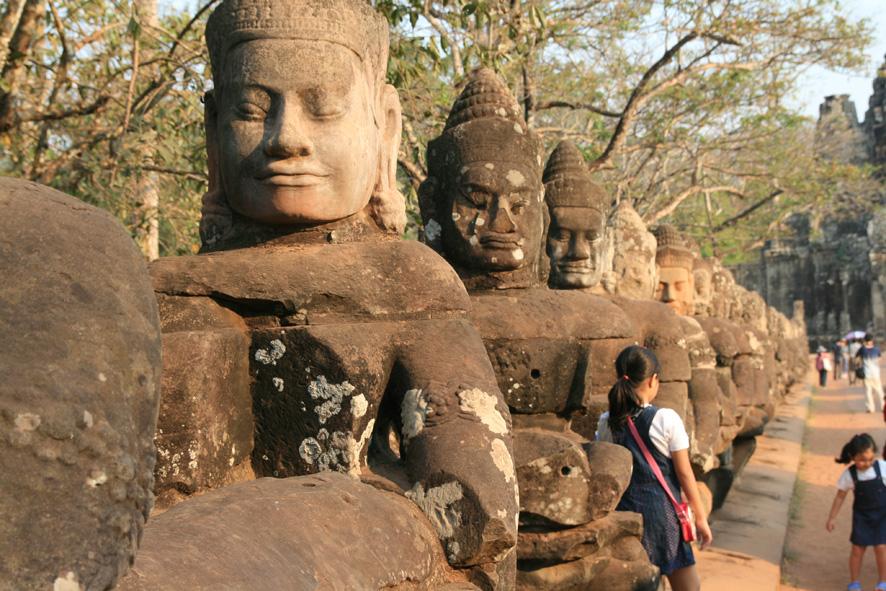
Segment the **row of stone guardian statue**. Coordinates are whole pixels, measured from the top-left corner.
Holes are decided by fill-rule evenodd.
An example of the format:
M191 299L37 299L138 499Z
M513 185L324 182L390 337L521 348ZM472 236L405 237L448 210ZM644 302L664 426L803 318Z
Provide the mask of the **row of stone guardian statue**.
M712 506L720 505L779 400L806 369L806 342L801 313L791 321L736 284L729 271L668 225L650 232L627 202L616 204L591 177L579 147L564 140L543 164L541 140L527 125L506 83L489 68L470 73L440 135L428 144L428 176L419 189L424 243L400 240L406 208L395 179L402 118L396 89L385 83L389 25L362 0L224 0L210 17L206 33L214 85L204 104L210 184L203 203L201 255L160 259L146 268L122 227L107 214L45 187L13 179L0 180L0 416L0 589L565 589L655 590L659 576L639 544L643 523L638 515L613 511L631 478L631 455L616 445L594 442L594 429L614 377L613 360L623 347L637 342L653 349L664 367L658 404L677 410L691 432L691 462Z

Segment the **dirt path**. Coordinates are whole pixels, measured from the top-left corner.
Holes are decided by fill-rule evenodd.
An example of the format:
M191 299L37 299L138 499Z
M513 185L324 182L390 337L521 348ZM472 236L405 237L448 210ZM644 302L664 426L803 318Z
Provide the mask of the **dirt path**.
M791 507L791 518L784 550L781 591L829 591L845 589L848 582L849 537L851 528L851 499L847 499L838 518L837 528L831 534L826 531L824 525L836 491L836 481L844 466L835 463L833 459L846 441L858 432L869 432L881 447L886 438L886 430L881 413L867 414L864 408L864 391L860 383L850 387L845 379L835 383L830 379L827 388L814 387L798 477ZM862 582L864 590L874 589L877 579L873 554L869 551L863 567Z

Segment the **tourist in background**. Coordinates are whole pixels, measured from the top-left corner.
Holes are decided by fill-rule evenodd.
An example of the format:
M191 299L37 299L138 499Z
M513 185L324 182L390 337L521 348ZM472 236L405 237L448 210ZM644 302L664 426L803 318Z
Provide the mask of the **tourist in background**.
M616 510L636 512L642 514L644 522L642 543L650 559L668 579L674 591L700 591L700 582L691 545L682 536L678 509L673 505L680 504L681 488L692 511L686 518L693 520L702 549L711 543L712 535L689 460L689 438L680 416L672 409L659 409L651 404L659 390L660 365L653 352L641 346L629 346L618 355L615 364L617 379L609 392L609 410L599 418L597 440L613 442L627 448L633 456L633 468L630 483ZM670 494L665 489L665 481Z
M847 591L861 591L860 575L863 558L867 547L874 546L879 582L876 587L876 591L886 591L886 462L875 458L876 445L872 437L865 432L854 436L843 448L840 455L835 461L844 464L852 464L838 477L837 490L826 524L827 531L832 532L835 527L835 520L849 490L854 490L852 516L851 549L849 561L850 581Z
M879 347L875 346L873 338L869 333L864 339L864 345L860 348L856 354L856 359L863 373L863 379L865 388L866 406L867 413L872 413L875 409L881 412L883 411L883 395L880 372L879 361L881 354Z
M840 339L834 344L833 351L833 377L834 381L840 380L843 372L843 366L845 359L844 353L848 353L848 349L843 349L846 347L844 339Z
M860 339L852 339L848 346L849 352L850 369L849 374L849 381L850 385L854 384L857 379L855 372L859 365L856 359L856 355L862 346Z
M818 346L817 353L815 360L815 367L819 374L819 385L822 387L826 387L828 374L832 368L832 364L827 351L823 346Z

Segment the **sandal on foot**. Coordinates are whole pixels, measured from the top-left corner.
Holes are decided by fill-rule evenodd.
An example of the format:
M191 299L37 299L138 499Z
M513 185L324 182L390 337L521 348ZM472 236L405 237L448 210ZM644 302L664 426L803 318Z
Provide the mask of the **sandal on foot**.
M862 591L862 587L860 581L852 581L847 587L847 591Z

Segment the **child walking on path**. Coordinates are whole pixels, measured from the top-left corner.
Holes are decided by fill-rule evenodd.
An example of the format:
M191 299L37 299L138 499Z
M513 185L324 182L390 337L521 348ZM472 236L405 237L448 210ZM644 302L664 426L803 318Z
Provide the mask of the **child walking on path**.
M815 360L815 367L819 374L819 385L822 387L826 387L827 383L827 377L832 368L831 361L826 350L823 346L819 346Z
M835 527L835 520L849 490L854 490L851 542L852 546L849 561L849 567L851 583L847 586L848 591L861 591L860 575L863 558L867 547L874 546L879 582L876 587L876 591L886 591L886 462L875 458L876 444L869 434L863 433L854 436L843 448L837 463L851 464L841 475L837 484L838 490L834 499L826 525L827 531L831 532Z
M659 409L650 404L658 393L660 368L658 360L650 350L639 346L629 346L621 352L615 362L617 380L609 392L609 411L600 416L596 439L613 442L627 448L633 456L633 470L630 483L616 510L637 512L643 515L644 522L642 543L650 559L668 579L674 591L699 591L700 583L691 546L683 539L677 511L647 456L651 456L676 503L680 503L681 488L693 510L697 535L702 548L712 543L712 536L689 460L689 438L680 416L671 409Z

